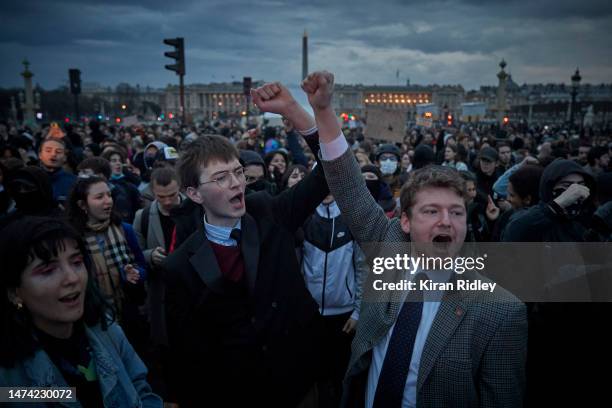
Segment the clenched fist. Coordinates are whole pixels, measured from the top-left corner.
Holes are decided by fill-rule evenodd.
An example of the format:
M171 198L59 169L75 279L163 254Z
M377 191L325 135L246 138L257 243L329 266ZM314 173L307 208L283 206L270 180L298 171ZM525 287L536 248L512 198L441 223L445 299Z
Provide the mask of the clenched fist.
M278 82L264 84L263 86L251 90L251 95L256 106L263 112L267 112L279 114L283 116L289 116L292 109L294 109L297 103L287 88Z
M325 71L318 71L307 76L302 82L301 87L307 95L310 104L315 111L321 111L330 108L333 94L334 78L332 73Z

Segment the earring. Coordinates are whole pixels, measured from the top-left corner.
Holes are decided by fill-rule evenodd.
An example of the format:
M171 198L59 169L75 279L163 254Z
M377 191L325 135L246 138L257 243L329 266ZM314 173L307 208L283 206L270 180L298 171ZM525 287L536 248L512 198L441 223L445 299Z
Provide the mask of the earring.
M23 308L23 304L20 302L16 302L15 305L17 309L17 310L21 310Z

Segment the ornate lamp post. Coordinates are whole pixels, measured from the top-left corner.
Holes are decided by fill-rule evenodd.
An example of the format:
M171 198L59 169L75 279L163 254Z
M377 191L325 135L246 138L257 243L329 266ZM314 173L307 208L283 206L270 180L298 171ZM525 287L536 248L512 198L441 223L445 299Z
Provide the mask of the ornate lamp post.
M24 79L24 87L25 93L21 92L19 94L19 99L21 107L24 113L23 121L25 125L32 127L36 126L36 122L34 110L39 108L40 102L40 94L34 95L32 83L32 78L34 75L29 69L29 62L25 59L23 62L25 69L21 74Z
M501 69L497 76L499 80L496 97L497 101L497 121L500 126L504 124L503 119L505 117L507 109L506 98L506 91L507 81L509 76L504 70L507 64L503 58L499 65Z
M574 117L576 109L576 98L578 93L578 89L580 84L581 78L578 67L574 74L571 78L572 83L571 98L570 122L570 126L574 127Z

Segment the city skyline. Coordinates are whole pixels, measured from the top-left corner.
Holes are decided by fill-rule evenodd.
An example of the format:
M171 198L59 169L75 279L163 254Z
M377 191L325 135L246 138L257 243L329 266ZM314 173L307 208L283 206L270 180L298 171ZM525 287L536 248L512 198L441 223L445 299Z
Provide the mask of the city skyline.
M612 29L612 4L602 0L590 0L577 4L569 0L529 2L522 0L494 1L475 0L391 1L374 3L361 0L331 4L318 0L302 4L292 1L233 2L181 0L169 4L161 1L112 0L103 2L67 0L51 4L42 0L29 0L16 4L8 4L0 17L0 50L6 58L0 69L0 87L22 87L23 58L28 58L35 82L48 90L68 83L68 68L80 68L83 82L115 87L120 82L160 88L179 82L175 74L162 68L171 61L162 55L171 49L162 43L163 38L184 36L186 52L186 84L241 81L243 76L269 81L278 80L295 88L301 79L301 46L304 29L309 33L309 70L326 69L335 72L337 83L390 85L419 84L461 85L467 90L497 84L498 63L503 57L508 63L507 69L516 83L569 83L574 70L579 67L585 84L612 83L612 44L609 40Z

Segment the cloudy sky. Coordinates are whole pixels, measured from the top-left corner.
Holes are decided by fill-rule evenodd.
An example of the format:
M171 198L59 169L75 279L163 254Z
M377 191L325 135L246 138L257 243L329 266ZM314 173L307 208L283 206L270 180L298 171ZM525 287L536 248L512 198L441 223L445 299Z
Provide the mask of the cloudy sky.
M495 84L499 61L504 58L516 83L567 82L578 65L585 83L612 83L612 0L357 0L347 1L317 0L264 0L260 1L208 0L9 0L2 4L0 15L0 87L20 86L23 57L29 58L36 82L48 89L67 83L68 68L80 68L83 81L111 85L122 82L159 87L178 82L175 74L162 68L171 61L162 54L171 49L162 43L163 38L184 36L186 45L187 84L241 80L243 76L295 85L301 77L301 38L305 28L309 34L309 70L324 69L334 72L338 83L388 84L404 83L408 77L413 84L461 84L468 89Z

